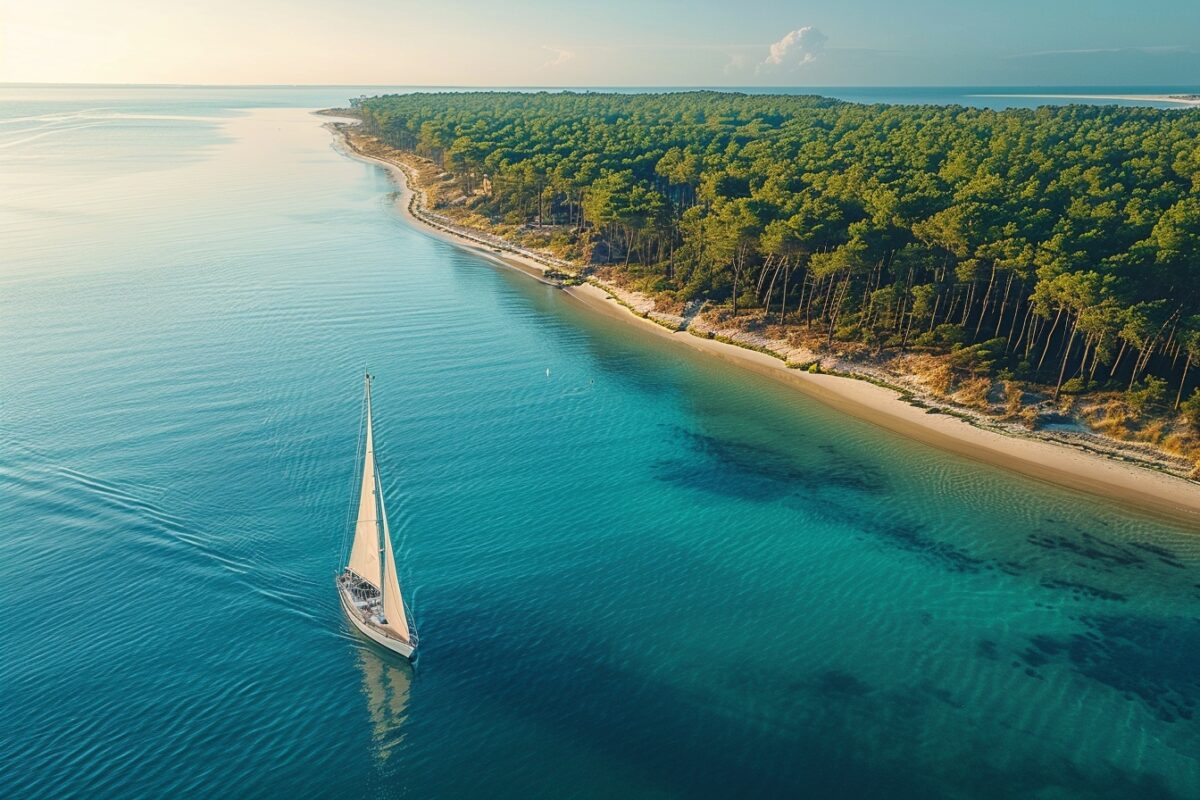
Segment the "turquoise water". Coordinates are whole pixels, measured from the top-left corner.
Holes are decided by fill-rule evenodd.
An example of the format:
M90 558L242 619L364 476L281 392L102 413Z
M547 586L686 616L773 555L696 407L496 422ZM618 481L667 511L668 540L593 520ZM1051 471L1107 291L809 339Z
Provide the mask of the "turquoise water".
M335 152L320 119L243 92L157 90L61 94L0 92L0 342L0 797L302 796L437 797L1200 797L1200 542L1195 528L1161 522L907 442L774 384L580 308L568 297L413 231L393 213L385 174ZM333 591L354 483L361 367L375 371L378 449L399 556L423 645L415 670L372 649L346 629Z

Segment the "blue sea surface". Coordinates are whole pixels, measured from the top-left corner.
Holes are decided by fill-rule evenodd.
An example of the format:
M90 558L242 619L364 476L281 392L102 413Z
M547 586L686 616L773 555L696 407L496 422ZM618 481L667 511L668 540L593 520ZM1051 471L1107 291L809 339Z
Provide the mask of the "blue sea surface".
M1200 547L1197 526L1163 521L935 450L844 415L789 388L581 307L567 295L422 234L397 217L387 174L341 154L310 109L345 99L334 89L1 88L0 93L0 692L0 797L435 797L1194 798L1200 796ZM363 366L374 371L377 448L402 577L423 642L415 667L377 651L348 630L334 592L352 507Z
M85 110L96 104L102 109L143 110L161 112L172 109L187 113L220 112L227 109L278 107L322 108L347 105L350 98L395 93L464 91L579 92L678 92L710 90L758 94L815 95L864 104L951 105L996 109L1072 105L1111 105L1185 109L1190 106L1161 98L1200 95L1200 83L1170 86L978 86L870 87L858 86L736 87L595 86L587 87L470 87L382 85L364 86L168 86L11 84L0 83L0 109L11 103L15 113L28 114L40 107Z

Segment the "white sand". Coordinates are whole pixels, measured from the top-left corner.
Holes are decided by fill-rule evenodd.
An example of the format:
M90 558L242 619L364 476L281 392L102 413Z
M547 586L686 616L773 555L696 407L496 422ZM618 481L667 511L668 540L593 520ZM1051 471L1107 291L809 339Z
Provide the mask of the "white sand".
M1084 100L1088 101L1103 100L1146 102L1157 102L1177 104L1183 106L1200 106L1200 98L1196 98L1167 95L1104 95L1082 94L974 94L970 97L1015 98Z

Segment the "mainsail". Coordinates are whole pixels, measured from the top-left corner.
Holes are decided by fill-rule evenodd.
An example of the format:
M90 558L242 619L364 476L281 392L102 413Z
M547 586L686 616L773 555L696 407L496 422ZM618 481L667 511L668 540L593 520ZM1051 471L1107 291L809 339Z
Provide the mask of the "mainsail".
M353 543L348 567L360 578L379 588L381 583L378 503L376 499L377 481L373 444L372 421L369 378L367 378L367 407L364 464L358 512Z

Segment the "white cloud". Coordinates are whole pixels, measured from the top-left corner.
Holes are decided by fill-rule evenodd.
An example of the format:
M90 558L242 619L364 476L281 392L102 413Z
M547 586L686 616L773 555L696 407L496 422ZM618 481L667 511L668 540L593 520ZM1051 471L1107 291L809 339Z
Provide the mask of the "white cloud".
M723 73L727 75L734 75L743 71L748 67L749 59L745 53L739 52L730 52L726 54L727 56L727 61L723 68Z
M781 39L769 46L769 54L760 66L769 69L796 69L817 60L829 38L814 26L804 26L790 32Z
M547 51L552 56L540 65L541 69L557 67L574 59L577 54L573 51L559 47L543 45L541 49Z

